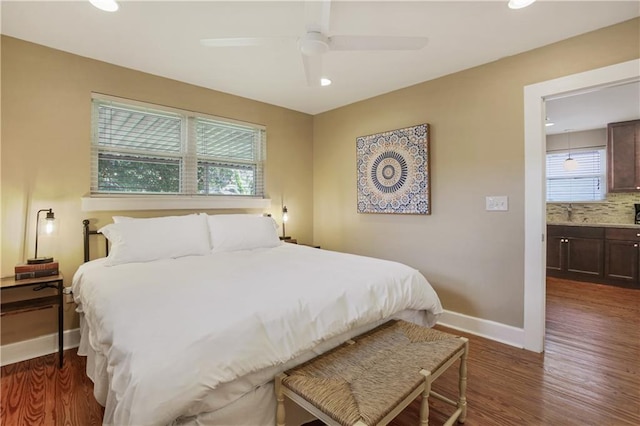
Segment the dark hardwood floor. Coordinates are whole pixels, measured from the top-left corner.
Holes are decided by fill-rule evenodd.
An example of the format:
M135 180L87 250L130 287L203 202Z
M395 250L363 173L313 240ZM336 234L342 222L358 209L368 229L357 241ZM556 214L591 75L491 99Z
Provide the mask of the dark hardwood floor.
M467 425L640 425L640 291L550 278L547 287L547 320L546 353L537 354L470 335L470 353L468 365L468 410ZM56 367L56 356L52 355L2 367L0 416L2 425L57 425L88 426L101 424L103 409L94 401L91 382L84 373L85 360L70 350L65 353L64 366L59 371ZM457 388L457 368L451 368L434 383L434 390L453 397ZM391 423L397 426L418 425L419 404L417 400ZM431 401L430 425L442 424L451 408L437 401Z

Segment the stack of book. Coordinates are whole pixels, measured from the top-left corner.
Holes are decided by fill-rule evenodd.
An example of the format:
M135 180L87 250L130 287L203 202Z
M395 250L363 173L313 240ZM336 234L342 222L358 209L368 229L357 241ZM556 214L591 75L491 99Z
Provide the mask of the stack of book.
M45 263L35 264L21 264L15 266L15 279L18 280L33 278L52 276L58 275L59 271L59 266L57 261Z

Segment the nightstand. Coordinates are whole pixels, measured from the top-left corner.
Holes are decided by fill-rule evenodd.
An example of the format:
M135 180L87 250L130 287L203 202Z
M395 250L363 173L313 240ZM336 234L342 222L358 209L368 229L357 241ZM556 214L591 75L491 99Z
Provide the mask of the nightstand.
M297 239L291 239L293 238L286 236L288 237L280 237L280 240L287 243L297 244L311 247L316 248L322 248L318 245L316 245L308 244L298 243Z
M2 303L0 305L0 316L31 311L55 306L58 305L58 339L59 367L61 368L63 364L63 309L64 305L63 284L63 275L61 274L38 278L32 278L20 280L15 280L15 277L7 277L1 279L1 289L2 291L30 286L34 286L34 290L37 291L47 288L52 288L57 289L57 294Z

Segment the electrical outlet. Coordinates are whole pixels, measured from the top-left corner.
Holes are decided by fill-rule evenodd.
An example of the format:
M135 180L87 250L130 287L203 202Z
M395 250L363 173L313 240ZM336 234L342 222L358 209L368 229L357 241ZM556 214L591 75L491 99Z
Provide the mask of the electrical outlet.
M71 287L64 287L63 292L66 305L67 304L74 303L73 292L72 294Z
M485 196L486 207L486 211L508 211L508 196Z

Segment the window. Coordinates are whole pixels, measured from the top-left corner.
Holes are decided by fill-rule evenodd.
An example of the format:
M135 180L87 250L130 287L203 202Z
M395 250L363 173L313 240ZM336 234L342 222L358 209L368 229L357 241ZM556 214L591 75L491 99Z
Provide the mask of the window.
M590 149L592 150L571 151L571 157L577 161L578 167L572 171L565 170L563 166L568 156L568 151L559 151L547 153L546 158L547 188L547 202L579 202L604 200L606 195L605 166L605 149Z
M242 123L181 110L102 97L93 98L92 178L91 187L92 194L213 195L245 196L264 197L264 161L266 148L264 127L246 123Z

